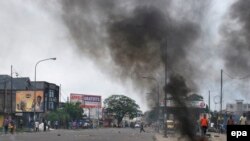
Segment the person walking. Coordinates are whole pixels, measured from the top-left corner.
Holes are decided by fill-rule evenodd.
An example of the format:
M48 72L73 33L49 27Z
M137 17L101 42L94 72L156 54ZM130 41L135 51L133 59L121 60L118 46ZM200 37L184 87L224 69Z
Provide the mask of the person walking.
M235 123L232 117L232 115L230 115L229 119L227 121L227 125L234 125Z
M38 132L39 130L39 122L37 121L35 121L35 131Z
M143 123L141 123L140 128L140 134L142 131L145 132Z
M14 134L14 130L15 126L14 125L14 121L12 119L9 124L10 132L12 134Z
M58 129L58 121L56 120L54 124L55 125L55 129Z
M8 129L10 121L9 120L7 116L4 120L4 131L6 135L8 133Z
M49 119L47 123L48 127L48 132L50 129L51 125L51 121Z
M44 128L43 130L45 133L46 129L47 123L46 119L43 119L43 126L44 124L43 128Z
M20 129L22 129L23 125L23 120L21 118L19 124L20 125Z
M206 113L205 115L204 113L203 118L201 118L200 123L202 132L202 136L205 136L207 131L208 125L208 120L206 116Z
M247 125L247 118L245 113L242 113L244 114L240 117L239 122L240 125Z

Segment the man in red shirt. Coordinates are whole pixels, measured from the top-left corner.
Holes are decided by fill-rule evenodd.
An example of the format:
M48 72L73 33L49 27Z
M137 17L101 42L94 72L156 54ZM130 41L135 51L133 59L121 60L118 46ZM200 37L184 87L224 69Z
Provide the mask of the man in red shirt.
M208 126L208 118L207 120L206 115L205 113L202 119L201 117L200 123L202 131L202 136L205 136L206 134L206 133Z

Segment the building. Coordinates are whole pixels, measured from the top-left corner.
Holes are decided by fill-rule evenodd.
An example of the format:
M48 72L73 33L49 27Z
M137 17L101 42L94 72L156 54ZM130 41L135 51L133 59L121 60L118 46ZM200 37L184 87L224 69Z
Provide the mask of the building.
M1 119L2 121L5 116L8 116L17 120L21 119L22 118L25 123L28 124L31 120L35 118L39 120L44 117L48 111L52 111L57 109L59 106L59 86L55 84L44 81L39 81L35 82L31 81L28 77L14 78L8 75L0 75L0 128L1 126ZM35 111L32 107L35 96L40 98L40 107L42 109L36 110ZM38 101L36 105L38 105L39 103Z
M242 115L244 113L249 113L250 111L250 103L243 103L244 100L236 100L236 103L230 103L226 104L226 111L227 113L231 113L237 115Z

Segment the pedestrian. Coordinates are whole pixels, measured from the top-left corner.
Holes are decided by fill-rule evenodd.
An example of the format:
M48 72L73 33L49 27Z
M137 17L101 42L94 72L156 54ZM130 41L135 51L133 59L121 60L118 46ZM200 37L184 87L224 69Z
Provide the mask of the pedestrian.
M140 134L142 131L145 132L143 123L141 123L140 128Z
M229 119L227 121L227 125L234 125L235 123L232 117L232 115L230 115Z
M47 124L48 124L48 132L50 129L51 125L51 121L49 120Z
M35 131L38 132L39 130L39 122L37 121L35 121Z
M244 114L240 117L239 121L240 125L247 125L247 118L245 113L242 113Z
M10 122L7 116L4 120L4 131L6 135L8 132L8 127Z
M14 123L12 119L9 124L10 132L12 135L14 132Z
M22 129L23 125L23 120L21 118L19 124L20 125L20 129Z
M56 120L54 124L56 129L58 129L58 121Z
M44 127L43 125L44 129L44 133L46 130L47 122L44 118L43 121L43 123Z
M206 134L206 133L208 126L208 120L206 116L206 113L205 115L204 113L203 118L201 118L200 123L202 131L202 136L205 136Z

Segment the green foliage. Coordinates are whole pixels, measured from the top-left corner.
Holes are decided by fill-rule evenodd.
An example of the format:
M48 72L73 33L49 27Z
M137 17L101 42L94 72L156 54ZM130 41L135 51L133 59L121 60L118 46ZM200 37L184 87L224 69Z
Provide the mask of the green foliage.
M71 120L72 118L73 120L76 119L80 119L82 116L82 108L80 107L80 103L66 103L64 107L64 112L68 113Z
M131 118L137 117L136 116L139 111L139 107L134 100L130 98L123 95L112 95L104 100L104 104L106 109L109 113L113 113L114 114L116 119L118 120L118 123L119 125L125 115L127 115Z
M47 118L49 119L47 120L54 121L59 120L59 116L57 112L55 111L49 113Z
M80 103L66 103L64 107L56 110L57 111L50 112L48 115L48 120L53 121L57 121L55 120L66 122L68 120L80 119L82 116L82 109L80 107Z

